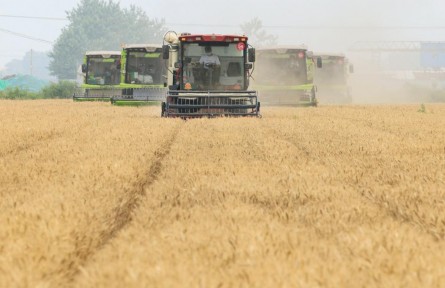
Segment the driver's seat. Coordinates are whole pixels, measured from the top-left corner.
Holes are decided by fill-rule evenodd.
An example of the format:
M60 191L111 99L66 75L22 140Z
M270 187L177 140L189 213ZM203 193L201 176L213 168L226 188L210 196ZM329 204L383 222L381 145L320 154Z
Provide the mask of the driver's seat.
M228 62L227 72L227 76L230 77L234 77L241 76L241 66L239 62L230 62L229 64Z

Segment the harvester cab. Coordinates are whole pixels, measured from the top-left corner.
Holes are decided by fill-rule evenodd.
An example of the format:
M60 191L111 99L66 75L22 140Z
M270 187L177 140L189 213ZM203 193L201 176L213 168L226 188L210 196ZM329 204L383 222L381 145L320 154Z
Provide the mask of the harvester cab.
M273 47L257 49L257 54L256 75L254 83L254 87L259 91L263 104L275 106L317 106L316 90L314 83L314 78L315 66L321 68L323 64L322 59L316 56L304 46L285 46L281 47Z
M120 79L121 57L121 53L118 51L89 51L85 54L83 63L81 67L82 71L83 79L82 83L79 89L74 93L73 98L74 101L103 101L108 102L112 98L121 94L121 90L119 89Z
M247 36L229 35L193 35L185 33L175 37L171 32L164 37L165 44L163 50L164 57L169 59L172 75L172 81L167 92L166 100L162 106L162 116L188 118L199 117L236 116L259 116L260 104L258 100L256 91L248 91L250 74L255 58L255 49L248 47Z
M344 54L328 53L321 53L316 56L322 59L324 64L323 69L316 69L315 78L315 82L319 91L318 95L321 102L328 103L343 104L352 103L352 98L351 91L348 82L349 74L353 73L354 69L353 65L349 63L349 61Z
M112 104L122 106L159 105L165 98L167 82L167 66L166 62L163 58L162 51L162 45L158 44L129 44L122 47L122 65L120 77L122 92L119 96L113 97Z

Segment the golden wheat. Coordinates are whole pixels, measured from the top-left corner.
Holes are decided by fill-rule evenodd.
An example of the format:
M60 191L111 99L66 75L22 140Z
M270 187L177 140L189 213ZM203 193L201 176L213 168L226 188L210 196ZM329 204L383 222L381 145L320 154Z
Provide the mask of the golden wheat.
M11 125L2 125L2 136L14 135L16 130L29 131L22 146L14 150L8 144L0 163L0 175L2 204L0 239L2 238L0 260L1 274L0 287L14 286L20 284L24 286L63 286L77 273L78 267L96 249L103 245L123 221L128 221L128 207L137 202L151 164L156 157L156 153L180 122L159 120L140 110L116 109L102 104L78 105L68 102L43 102L2 102L16 117L17 122L25 124L19 127L12 121L8 120ZM37 135L43 135L55 123L64 123L60 133L48 138L41 138ZM49 110L51 116L46 116L45 110ZM23 108L28 113L19 113Z
M0 142L1 221L0 236L0 286L149 287L418 287L444 287L445 273L442 267L445 231L445 105L427 106L427 113L418 113L416 106L354 106L309 108L267 108L262 119L202 119L186 121L157 118L159 107L139 109L117 108L102 104L54 101L0 102L3 138ZM20 121L10 120L21 115Z

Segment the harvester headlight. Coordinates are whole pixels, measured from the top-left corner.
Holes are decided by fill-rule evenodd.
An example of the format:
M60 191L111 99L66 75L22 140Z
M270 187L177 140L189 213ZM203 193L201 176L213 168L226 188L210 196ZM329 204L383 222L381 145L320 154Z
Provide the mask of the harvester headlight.
M191 84L189 83L185 83L184 89L187 90L191 90L192 88Z

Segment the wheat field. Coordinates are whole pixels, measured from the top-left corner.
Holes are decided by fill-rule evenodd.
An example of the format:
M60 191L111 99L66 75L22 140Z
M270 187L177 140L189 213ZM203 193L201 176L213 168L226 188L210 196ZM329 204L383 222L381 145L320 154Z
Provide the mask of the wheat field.
M133 108L112 106L107 103L74 103L70 101L41 100L37 101L0 101L0 287L445 287L445 182L445 105L426 105L426 112L418 112L419 105L357 106L323 106L316 108L263 108L263 118L232 118L183 120L159 118L160 107Z

